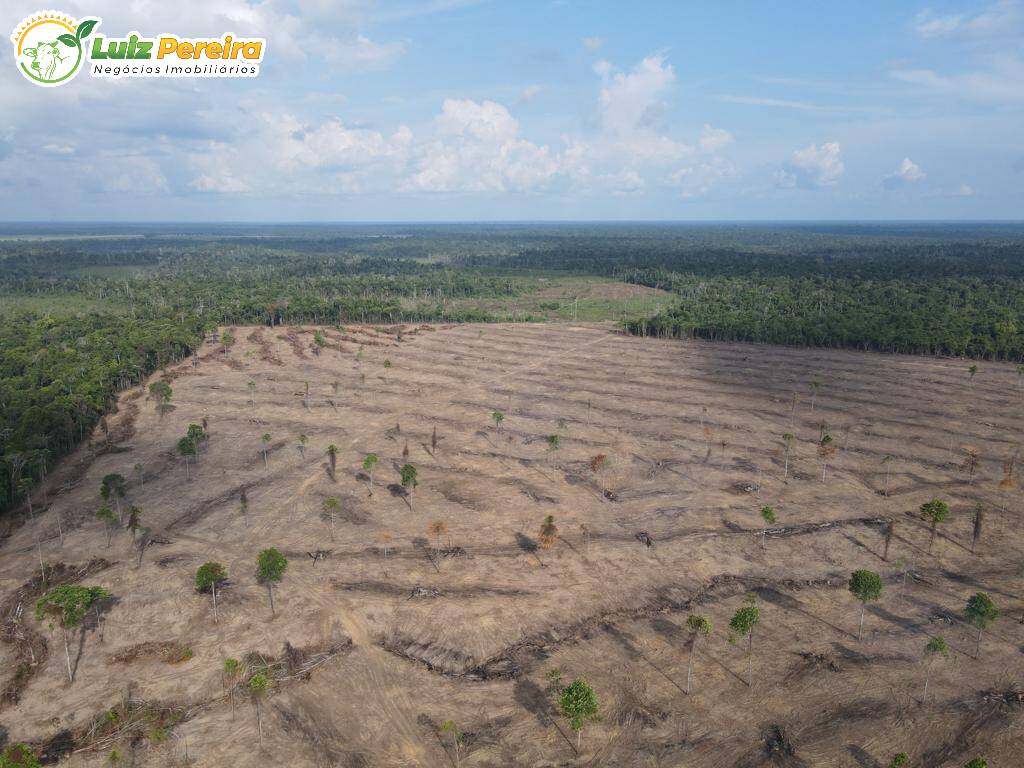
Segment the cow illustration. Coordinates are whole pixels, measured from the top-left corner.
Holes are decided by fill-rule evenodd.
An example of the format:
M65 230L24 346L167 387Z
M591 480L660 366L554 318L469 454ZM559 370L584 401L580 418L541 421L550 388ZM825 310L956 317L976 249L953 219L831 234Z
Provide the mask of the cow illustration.
M23 53L33 58L29 66L37 76L44 80L52 80L59 64L66 58L61 53L58 40L50 42L40 42L33 48L24 48Z

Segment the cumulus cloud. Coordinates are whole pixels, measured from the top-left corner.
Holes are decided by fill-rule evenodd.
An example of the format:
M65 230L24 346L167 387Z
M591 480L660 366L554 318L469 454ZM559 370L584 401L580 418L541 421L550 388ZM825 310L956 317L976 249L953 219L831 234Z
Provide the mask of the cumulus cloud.
M839 142L828 142L819 146L812 144L805 148L794 151L790 159L778 175L780 186L813 189L834 185L843 174L845 170Z
M895 190L920 181L926 177L926 173L915 163L909 157L905 157L894 172L883 179L883 186L889 190Z

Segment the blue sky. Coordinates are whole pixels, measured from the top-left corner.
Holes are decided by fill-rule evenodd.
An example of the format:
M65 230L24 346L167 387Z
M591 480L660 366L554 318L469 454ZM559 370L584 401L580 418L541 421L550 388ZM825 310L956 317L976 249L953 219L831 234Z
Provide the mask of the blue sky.
M414 0L370 2L363 0L64 0L60 9L76 17L101 16L104 34L257 35L268 39L261 77L253 80L111 82L82 74L61 89L39 89L17 74L10 43L0 57L0 220L228 220L281 221L529 219L1022 219L1024 211L1024 0L973 2L642 2ZM39 7L23 0L4 0L0 21L10 30Z

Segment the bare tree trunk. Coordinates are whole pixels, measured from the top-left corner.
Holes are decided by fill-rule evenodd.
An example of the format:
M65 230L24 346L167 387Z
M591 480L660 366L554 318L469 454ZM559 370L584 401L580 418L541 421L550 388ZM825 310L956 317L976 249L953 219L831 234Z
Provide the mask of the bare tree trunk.
M219 623L218 611L217 604L217 596L216 583L213 583L211 587L213 602L213 606L215 619L215 623Z
M752 641L753 631L752 629L748 635L748 670L747 681L748 687L752 687Z
M863 625L864 621L864 617L866 609L866 603L862 603L862 609L860 615L859 627L858 632L858 641L862 640Z
M980 645L982 638L983 629L979 627L978 638L977 636L975 659L978 659L980 656Z
M261 713L260 703L258 698L256 698L255 703L258 725L259 742L262 747L263 741L263 735Z
M688 665L686 689L686 693L689 694L691 690L691 685L694 662L694 655L697 639L695 637L691 644Z
M66 657L66 662L69 681L73 683L73 674L70 659L70 655L67 632L66 628L62 628L63 639Z
M269 600L272 611L272 615L276 615L274 604L273 593L273 587L272 583L268 581L268 588Z
M926 673L925 682L922 700L923 704L927 699L928 692L930 680L930 676L931 664L929 663L926 668Z

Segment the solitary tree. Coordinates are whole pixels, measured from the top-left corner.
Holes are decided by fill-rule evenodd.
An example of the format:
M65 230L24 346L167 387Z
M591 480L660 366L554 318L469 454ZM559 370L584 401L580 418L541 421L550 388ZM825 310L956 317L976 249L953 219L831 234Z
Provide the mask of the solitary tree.
M561 712L569 721L571 728L577 735L577 751L581 750L582 731L586 723L600 721L600 711L599 702L595 691L587 681L581 678L577 678L568 686L561 690L559 700Z
M261 551L258 556L256 575L258 581L267 587L272 615L275 614L273 595L274 584L280 582L287 568L288 560L275 548L269 548Z
M141 528L141 518L142 510L138 507L133 505L128 508L128 521L126 527L130 532L134 541L138 532Z
M983 757L976 757L971 760L965 764L965 768L988 768L988 764L987 760Z
M820 381L815 377L810 383L811 394L810 405L810 411L813 412L814 408L815 401L816 395L820 386Z
M776 511L773 507L765 505L760 509L760 514L764 522L764 526L762 534L762 550L766 549L766 541L767 527L776 523L777 519Z
M416 468L411 463L405 463L400 469L401 485L408 489L410 500L418 483L417 472Z
M964 457L960 468L968 474L969 485L973 484L973 478L979 467L980 461L978 448L972 445L963 445L962 449Z
M302 458L304 458L304 453L306 445L308 441L308 437L304 434L300 434L297 447L299 451Z
M889 768L908 768L910 760L908 753L904 752L895 754L889 764Z
M791 451L795 441L795 436L792 432L787 432L782 435L782 439L785 446L784 480L788 479L788 470Z
M973 380L978 372L978 366L975 364L973 364L968 367L967 371L969 376L969 382L973 385Z
M263 672L257 672L250 677L248 684L248 688L255 707L257 717L259 740L260 745L262 745L263 739L263 735L261 713L261 700L270 684L269 678Z
M217 603L217 591L221 584L225 582L228 576L226 568L220 563L211 561L199 566L195 576L195 589L200 592L211 591L215 621L219 622Z
M340 503L337 497L330 496L325 498L323 501L323 510L329 519L331 528L331 540L334 540L335 521L339 510L340 510Z
M329 474L332 480L335 479L336 466L338 450L337 446L332 443L326 448L326 454L328 458L329 470Z
M247 385L249 393L250 399L251 408L255 411L255 398L256 384L254 380L250 380Z
M494 411L492 414L492 418L495 423L496 431L501 432L501 425L504 419L504 414L499 411Z
M553 434L546 437L546 441L548 445L548 450L556 450L559 448L560 440L559 436L557 434Z
M819 442L818 453L822 463L822 482L825 482L827 469L829 463L834 456L836 451L835 445L833 439L829 433L825 430Z
M984 508L980 503L975 506L973 517L973 525L971 547L971 552L975 552L975 547L979 539L982 532L984 513Z
M867 603L875 601L880 598L883 587L881 577L876 572L861 569L853 572L849 580L848 589L862 603L857 640L862 640L864 617Z
M933 499L923 504L920 508L923 517L929 521L931 533L929 544L929 551L931 551L936 534L938 524L945 521L948 517L949 513L949 508L946 502L936 498Z
M362 461L362 468L367 474L367 487L370 491L370 496L374 496L374 469L380 461L380 457L375 454L367 454L366 458Z
M231 707L232 720L234 720L235 708L235 703L234 694L235 690L241 670L240 662L235 658L229 657L224 660L223 667L223 673L224 683L229 693L229 699Z
M165 381L159 380L150 384L149 389L149 393L152 398L156 400L158 413L161 419L172 398L173 391L169 384Z
M455 756L455 765L460 766L460 753L462 745L462 734L456 724L453 720L448 719L443 722L440 728L440 734L447 737L451 740Z
M888 558L891 542L894 535L894 521L890 519L883 525L883 538L884 542L883 561L888 561Z
M734 644L743 637L747 637L747 653L748 667L747 682L748 686L752 686L752 645L753 631L760 618L756 595L749 592L745 600L745 604L735 612L729 623L730 631L728 637L729 642Z
M125 497L126 491L126 480L121 474L115 473L111 473L104 476L101 481L100 494L104 501L113 501L116 509L119 523L123 520L121 506L121 500Z
M100 601L111 596L107 590L99 586L87 587L76 585L63 585L52 589L37 601L35 607L35 618L40 621L45 617L49 617L60 625L63 637L69 682L73 682L73 673L70 659L69 642L69 634L79 627L90 609Z
M937 636L930 639L926 644L924 650L924 655L926 664L925 681L922 702L927 699L931 671L933 662L939 657L948 658L950 651L948 644L942 636Z
M205 441L207 437L205 430L200 424L190 424L187 429L186 436L191 439L196 446L197 450L201 443Z
M979 658L980 652L980 645L983 631L998 618L1000 612L987 593L979 592L970 597L966 603L965 614L968 623L978 629L975 658Z
M186 472L186 480L190 478L189 471L189 458L196 456L196 444L192 439L186 436L181 438L178 442L176 448L179 455L183 458Z
M694 657L698 641L703 637L706 641L712 633L712 623L705 616L697 614L690 614L687 619L687 627L691 634L691 640L687 674L686 693L690 694L694 663Z
M539 542L542 548L549 549L557 543L558 537L558 530L553 515L547 515L542 523L539 534Z
M246 527L248 526L248 519L247 515L248 509L248 499L246 490L243 488L240 493L239 500L239 510L243 518L243 522Z
M268 466L268 449L272 439L271 435L269 433L265 433L261 436L262 448L262 452L265 464L265 468L269 467Z
M95 517L105 524L107 535L107 546L109 547L111 542L113 531L117 525L117 520L113 511L108 506L104 506L95 512Z

